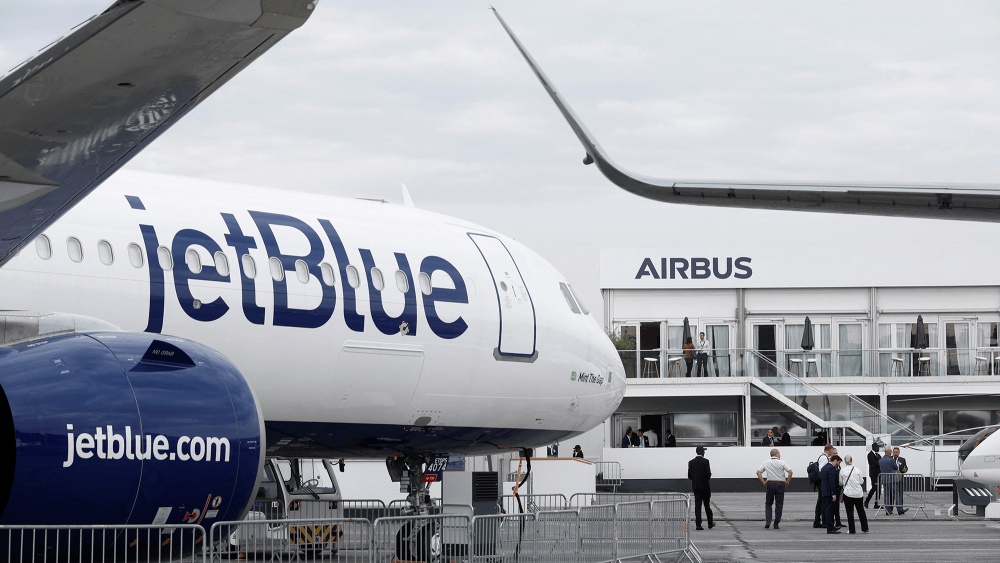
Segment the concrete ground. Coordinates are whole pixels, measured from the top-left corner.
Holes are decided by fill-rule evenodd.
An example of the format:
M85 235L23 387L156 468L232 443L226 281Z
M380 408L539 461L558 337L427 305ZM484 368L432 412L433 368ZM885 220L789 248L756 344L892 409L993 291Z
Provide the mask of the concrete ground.
M899 561L908 563L949 561L972 562L1000 561L1000 523L973 517L947 517L947 507L951 505L952 493L928 493L926 513L911 509L903 516L886 516L884 510L868 510L870 533L862 534L858 523L856 535L848 535L846 511L842 508L843 534L829 536L824 529L813 529L813 517L816 497L814 493L786 493L780 530L764 529L764 490L759 493L716 493L711 497L717 527L698 532L691 522L691 538L706 562L757 561L778 562L883 561Z

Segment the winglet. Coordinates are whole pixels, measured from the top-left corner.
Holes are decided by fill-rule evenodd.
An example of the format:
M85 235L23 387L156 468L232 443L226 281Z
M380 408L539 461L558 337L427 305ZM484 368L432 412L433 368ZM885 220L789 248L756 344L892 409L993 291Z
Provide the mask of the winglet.
M490 8L528 64L537 77L583 145L587 154L584 160L584 164L591 164L595 159L608 161L607 156L594 137L559 93L553 84L532 57L495 8Z
M408 208L416 208L405 184L401 183L402 193L403 198L404 206Z

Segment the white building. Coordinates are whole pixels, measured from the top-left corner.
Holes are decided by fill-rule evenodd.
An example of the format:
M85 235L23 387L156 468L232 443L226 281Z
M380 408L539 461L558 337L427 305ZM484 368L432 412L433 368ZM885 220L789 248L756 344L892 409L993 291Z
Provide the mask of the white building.
M866 446L866 435L882 435L896 443L997 423L1000 387L1000 269L991 245L903 247L877 242L860 247L793 251L777 248L733 248L607 249L601 253L601 282L606 330L616 336L629 381L623 404L603 429L603 459L622 459L626 478L642 478L651 455L661 456L660 467L670 466L668 452L616 452L626 427L653 429L663 444L665 430L671 429L679 447L699 444L742 448L760 445L769 428L786 426L794 448L825 440L844 446ZM954 445L964 441L961 434L935 441L935 460L928 442L909 456L924 458L922 472L945 478L955 472ZM695 345L704 331L708 341L707 377L689 377L683 338L685 317ZM807 351L802 347L806 316L811 322L814 347ZM924 321L927 348L916 349L918 315Z

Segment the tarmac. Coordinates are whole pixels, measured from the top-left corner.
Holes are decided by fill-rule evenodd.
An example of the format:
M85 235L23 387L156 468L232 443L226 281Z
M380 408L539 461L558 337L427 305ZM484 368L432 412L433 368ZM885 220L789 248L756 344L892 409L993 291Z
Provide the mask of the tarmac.
M704 531L695 530L694 521L690 526L690 537L705 562L761 561L768 562L834 562L889 561L910 563L933 562L1000 562L1000 521L991 521L972 516L952 517L946 513L952 502L951 492L934 492L925 494L927 503L922 511L915 506L902 516L895 514L887 517L884 510L867 509L870 532L864 535L856 519L857 535L848 534L846 510L841 506L842 534L828 535L826 530L813 528L816 493L786 493L780 530L764 529L764 490L759 493L717 493L712 495L712 506L717 527L709 530L703 521Z

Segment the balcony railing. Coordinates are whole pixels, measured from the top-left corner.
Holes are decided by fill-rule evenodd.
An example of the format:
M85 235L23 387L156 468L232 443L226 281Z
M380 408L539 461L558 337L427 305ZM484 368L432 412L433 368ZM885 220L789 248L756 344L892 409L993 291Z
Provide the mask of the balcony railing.
M619 350L628 378L742 377L746 376L775 377L773 371L779 367L797 376L805 378L872 377L890 378L936 376L1000 376L1000 347L978 348L931 348L919 350L896 348L837 350L827 349L805 350L752 350L733 348L715 349L709 352L704 370L699 374L696 350L679 349Z

